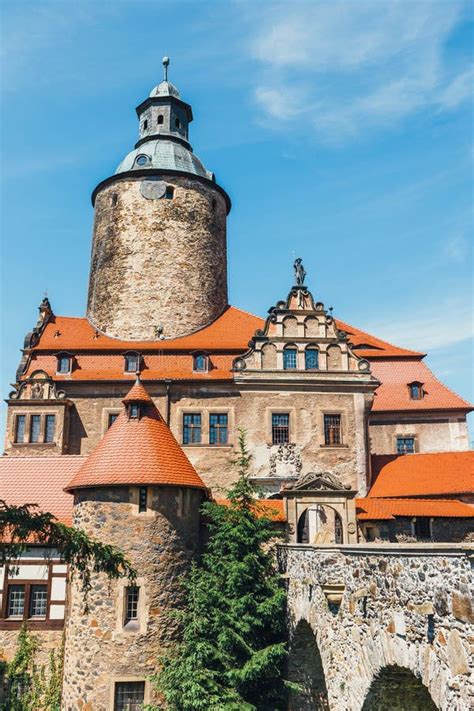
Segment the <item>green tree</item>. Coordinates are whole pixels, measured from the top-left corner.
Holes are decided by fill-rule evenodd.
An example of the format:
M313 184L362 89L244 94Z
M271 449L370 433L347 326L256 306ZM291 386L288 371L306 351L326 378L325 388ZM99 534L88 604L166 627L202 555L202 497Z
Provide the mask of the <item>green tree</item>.
M281 580L275 568L275 561L270 544L276 535L274 523L259 510L256 490L249 479L251 457L246 446L245 433L241 430L239 434L239 453L235 463L239 477L228 493L228 506L208 502L201 507L207 523L209 538L201 560L194 565L185 584L186 606L180 614L182 626L182 640L161 660L162 668L155 678L156 685L173 711L275 711L286 707L288 683L284 681L284 670L287 654L285 620L286 596Z

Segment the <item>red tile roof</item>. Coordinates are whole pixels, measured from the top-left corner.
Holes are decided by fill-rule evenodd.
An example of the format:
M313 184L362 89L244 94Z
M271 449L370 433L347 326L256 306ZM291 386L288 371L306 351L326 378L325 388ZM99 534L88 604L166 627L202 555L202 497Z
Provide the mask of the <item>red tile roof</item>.
M372 455L372 474L374 482L368 494L370 498L419 497L467 494L474 494L474 450L463 452L448 452L396 455Z
M37 504L40 510L54 515L60 522L70 525L72 521L73 498L63 490L65 486L73 478L87 458L81 456L68 455L63 456L12 457L8 456L0 457L0 498L12 505L22 505L26 503Z
M163 485L206 489L203 482L181 448L143 387L135 384L126 399L135 392L140 396L143 409L140 418L130 418L125 410L121 413L107 432L66 487L68 491L83 488L117 485Z
M457 500L429 499L380 499L362 498L356 500L357 519L362 520L389 520L398 517L424 516L428 517L457 518L469 518L474 517L474 506Z
M349 335L349 340L356 348L355 353L361 357L371 359L393 357L414 357L421 358L426 354L396 346L341 321L336 319L338 329L344 331ZM364 345L369 346L366 348L359 348Z
M257 501L255 508L258 515L262 517L267 517L276 522L286 522L286 518L284 510L284 502L280 499L262 499ZM225 506L230 506L230 501L227 499L217 499L216 503Z
M400 359L402 360L373 361L371 365L372 375L382 382L375 394L372 412L410 410L427 410L452 409L471 410L473 406L452 391L438 380L427 366L420 360ZM424 397L419 400L410 400L408 384L414 382L420 382L424 384Z

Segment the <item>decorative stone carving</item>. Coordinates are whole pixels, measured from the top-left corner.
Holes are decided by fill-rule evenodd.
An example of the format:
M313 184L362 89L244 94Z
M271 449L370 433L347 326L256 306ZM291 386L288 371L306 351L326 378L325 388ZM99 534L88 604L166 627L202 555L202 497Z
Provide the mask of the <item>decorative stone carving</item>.
M17 370L16 376L18 381L26 370L29 360L29 349L33 347L37 342L41 334L47 325L54 317L54 314L49 299L45 296L39 306L39 318L34 328L25 335L23 347L24 352Z
M279 445L277 447L273 446L271 450L277 450L270 453L270 471L269 475L272 477L281 476L288 476L290 470L292 475L297 475L301 472L302 466L302 462L299 447L295 444L288 443ZM282 467L287 469L283 474L279 474L278 469Z
M297 286L303 286L306 275L306 272L302 263L302 258L297 258L294 262L295 282Z
M9 395L9 399L14 400L57 400L66 398L66 393L61 390L57 390L56 385L48 375L43 371L36 371L26 381L18 382L14 385L15 389Z
M350 486L342 484L334 475L328 472L309 472L301 477L293 484L288 485L287 489L313 491L341 491L350 490Z

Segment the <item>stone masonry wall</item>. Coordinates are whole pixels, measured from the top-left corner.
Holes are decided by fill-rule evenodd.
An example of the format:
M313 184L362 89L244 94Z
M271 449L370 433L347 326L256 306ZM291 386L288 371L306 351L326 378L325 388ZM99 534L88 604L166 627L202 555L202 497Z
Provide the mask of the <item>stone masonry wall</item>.
M472 674L474 655L474 614L472 604L474 586L471 571L473 546L451 546L446 544L372 545L362 546L336 546L321 548L297 545L281 546L279 550L280 566L288 582L288 600L290 627L294 630L300 620L306 620L313 630L322 660L331 711L360 711L373 682L384 668L399 667L408 669L427 687L436 706L445 711L468 711L474 705L474 688ZM330 612L326 595L330 597L337 585L345 586L340 607L334 606ZM390 700L386 699L386 708L390 708Z
M162 180L174 188L174 198L146 199L140 192L141 179L119 180L100 191L96 201L87 315L97 328L108 335L131 340L158 340L158 327L167 339L188 334L206 325L219 316L227 305L226 206L222 193L197 180L174 176L162 176Z
M75 494L75 524L98 539L119 546L129 558L137 571L140 590L139 621L132 629L124 627L124 587L129 583L125 580L109 583L104 575L95 575L86 610L79 584L73 581L71 586L70 611L66 629L65 665L62 711L103 711L112 708L115 681L144 680L156 670L158 657L176 634L176 622L168 615L182 600L181 579L199 543L199 511L201 493L197 490L168 487L154 488L149 491L148 508L145 513L138 513L137 487L112 487L108 489L84 490ZM154 700L154 692L146 681L146 698Z

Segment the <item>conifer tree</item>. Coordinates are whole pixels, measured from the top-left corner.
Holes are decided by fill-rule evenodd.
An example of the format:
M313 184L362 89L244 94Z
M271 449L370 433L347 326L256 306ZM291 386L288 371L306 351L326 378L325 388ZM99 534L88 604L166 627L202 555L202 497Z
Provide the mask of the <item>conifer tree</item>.
M269 544L277 535L272 521L262 514L256 496L257 492L249 479L251 457L246 446L244 431L239 431L239 455L235 462L239 477L228 493L228 505L206 502L202 510L208 526L209 539L200 561L194 565L186 582L186 607L181 614L182 640L173 651L162 659L162 669L154 679L172 711L275 711L286 708L287 685L284 679L284 668L287 655L285 641L285 617L286 597Z

